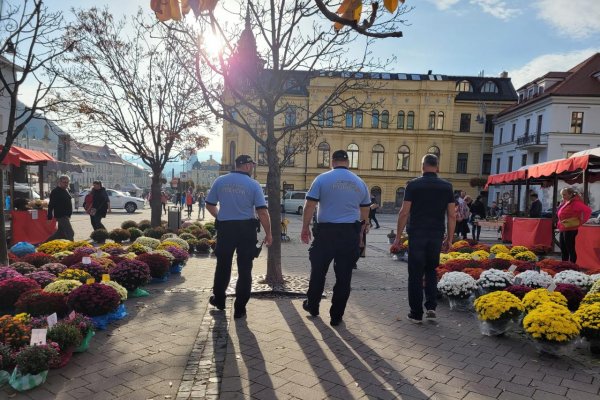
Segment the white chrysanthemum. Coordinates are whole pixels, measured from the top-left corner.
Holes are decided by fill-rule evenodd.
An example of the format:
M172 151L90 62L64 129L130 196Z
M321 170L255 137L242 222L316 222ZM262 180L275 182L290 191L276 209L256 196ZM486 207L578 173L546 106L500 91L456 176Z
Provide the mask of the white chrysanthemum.
M592 286L593 282L590 276L584 273L578 271L572 270L566 270L556 274L554 277L554 282L557 284L561 283L566 284L572 284L577 286L583 290L586 291Z
M138 243L144 246L149 247L152 249L156 249L160 244L160 240L144 236L137 238L134 243Z
M465 298L471 295L472 292L477 289L477 284L474 278L463 272L448 272L443 275L437 286L439 291L449 297L458 297Z
M516 275L515 279L518 283L520 277L520 284L534 288L545 288L549 286L553 281L552 277L547 272L543 271L539 272L532 270L528 270L523 272Z
M511 273L496 269L491 269L482 272L478 281L477 282L479 286L485 289L504 289L512 284L513 275Z

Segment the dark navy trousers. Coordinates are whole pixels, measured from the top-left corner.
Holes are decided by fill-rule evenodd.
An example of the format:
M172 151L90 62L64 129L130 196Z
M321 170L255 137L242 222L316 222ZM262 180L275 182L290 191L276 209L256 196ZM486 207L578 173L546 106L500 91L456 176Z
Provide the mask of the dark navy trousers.
M437 232L414 232L409 234L408 267L409 276L408 289L409 304L411 312L414 317L420 318L423 314L423 288L425 292L425 308L428 310L435 310L437 306L437 285L436 268L439 264L440 254L443 238L443 233Z

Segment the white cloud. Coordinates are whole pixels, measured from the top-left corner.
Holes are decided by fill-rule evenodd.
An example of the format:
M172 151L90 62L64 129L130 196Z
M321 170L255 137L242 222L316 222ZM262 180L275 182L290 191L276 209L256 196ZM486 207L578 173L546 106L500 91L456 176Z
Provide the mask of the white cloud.
M567 71L589 57L593 54L600 51L600 48L590 48L588 49L580 50L567 53L553 54L546 54L533 59L526 64L519 68L509 71L509 75L515 88L516 89L549 72L554 71Z
M600 1L596 0L537 0L535 6L538 10L539 17L559 30L559 32L576 38L584 38L600 32Z
M479 5L484 12L489 14L499 19L506 20L520 14L522 10L515 8L510 8L506 2L501 0L471 0L469 3Z
M458 3L461 0L430 0L430 2L434 3L437 8L441 10L446 10Z

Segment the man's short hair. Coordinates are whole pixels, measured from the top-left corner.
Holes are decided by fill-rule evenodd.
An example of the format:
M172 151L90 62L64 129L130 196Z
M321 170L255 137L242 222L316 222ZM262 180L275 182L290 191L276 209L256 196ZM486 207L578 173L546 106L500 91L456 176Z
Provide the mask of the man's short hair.
M60 181L70 181L70 177L67 175L60 175L58 179Z
M422 159L422 164L425 165L433 167L438 167L439 161L437 156L433 154L426 154Z
M530 197L533 197L537 199L539 197L537 193L532 193L531 192Z
M98 180L97 180L93 181L94 186L96 184L97 184L101 186L102 186L102 181Z

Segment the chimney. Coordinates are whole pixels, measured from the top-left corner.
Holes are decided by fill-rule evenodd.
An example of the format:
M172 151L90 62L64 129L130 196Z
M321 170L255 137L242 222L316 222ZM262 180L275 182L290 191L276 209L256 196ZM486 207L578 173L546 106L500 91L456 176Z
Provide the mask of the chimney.
M506 71L502 71L500 75L500 78L508 78L508 72Z
M211 155L209 155L209 160L212 160L213 158L213 156Z

